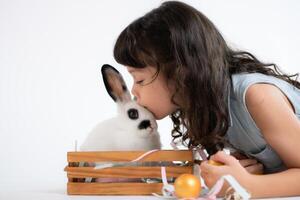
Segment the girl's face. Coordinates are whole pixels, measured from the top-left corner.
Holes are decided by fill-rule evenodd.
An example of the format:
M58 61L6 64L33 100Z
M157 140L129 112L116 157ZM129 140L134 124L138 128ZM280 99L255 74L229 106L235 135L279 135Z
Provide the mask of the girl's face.
M178 107L172 103L171 100L174 90L170 85L170 83L168 87L167 82L162 73L159 73L155 79L157 69L155 67L135 68L131 67L127 67L127 69L134 79L134 83L131 92L136 98L137 103L142 106L148 109L153 114L156 119L161 119L174 112Z

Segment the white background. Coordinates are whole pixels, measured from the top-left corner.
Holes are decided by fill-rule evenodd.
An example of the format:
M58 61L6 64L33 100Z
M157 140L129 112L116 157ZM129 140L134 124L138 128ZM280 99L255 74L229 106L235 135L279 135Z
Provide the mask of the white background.
M14 196L19 193L7 193L3 191L18 190L42 190L54 194L64 194L66 182L66 175L63 171L66 161L66 152L74 150L74 140L82 141L87 132L98 122L113 116L115 112L115 105L106 92L103 85L100 70L100 66L105 63L110 63L121 71L130 87L132 81L125 69L116 63L113 59L112 50L118 34L132 21L159 5L163 1L155 0L142 1L138 0L123 1L111 0L102 1L96 0L50 0L46 1L30 0L25 1L17 0L0 0L0 181L0 198ZM222 1L212 0L185 1L200 10L214 22L230 45L234 47L250 51L264 62L274 62L280 66L283 71L290 73L300 72L299 49L300 41L299 37L300 1L252 0L243 1L233 0ZM159 120L159 127L162 137L164 148L169 148L171 124L169 119Z

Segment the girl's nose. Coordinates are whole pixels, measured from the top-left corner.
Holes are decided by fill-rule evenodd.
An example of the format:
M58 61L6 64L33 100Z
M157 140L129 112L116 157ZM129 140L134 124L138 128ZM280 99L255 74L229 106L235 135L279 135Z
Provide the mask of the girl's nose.
M140 100L138 92L134 89L134 86L131 91L131 92L133 96L133 100L135 101L139 104L140 104Z
M134 97L135 102L137 99L138 101L138 95L134 87L134 85L131 90L131 92Z

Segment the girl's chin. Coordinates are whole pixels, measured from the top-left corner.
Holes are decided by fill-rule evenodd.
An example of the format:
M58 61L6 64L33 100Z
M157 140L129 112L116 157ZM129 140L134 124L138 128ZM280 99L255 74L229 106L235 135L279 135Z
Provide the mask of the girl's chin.
M178 108L174 109L174 111L169 113L158 113L152 112L153 115L156 120L160 120L168 116L172 113L176 112L178 109L176 109Z
M165 115L157 114L153 113L154 117L156 120L160 120L166 117L167 116L169 115Z

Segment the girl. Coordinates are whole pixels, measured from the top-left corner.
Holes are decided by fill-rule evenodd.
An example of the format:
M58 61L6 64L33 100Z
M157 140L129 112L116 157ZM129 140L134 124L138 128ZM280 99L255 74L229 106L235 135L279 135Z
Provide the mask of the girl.
M173 139L182 138L189 147L201 146L211 155L210 159L223 163L221 167L202 162L201 166L201 175L210 188L221 175L231 174L255 197L291 196L300 195L300 154L294 152L300 152L300 83L293 79L294 76L285 75L279 72L275 64L263 63L251 54L247 52L234 50L227 45L222 36L212 22L196 9L183 3L170 1L165 3L133 22L123 30L116 42L114 49L114 56L118 63L125 65L135 80L132 91L138 103L151 111L158 120L170 115L175 127L172 132ZM224 154L220 150L224 147L230 147L252 159L245 159L238 161L235 157ZM254 175L263 169L264 175ZM256 163L257 159L261 164Z

